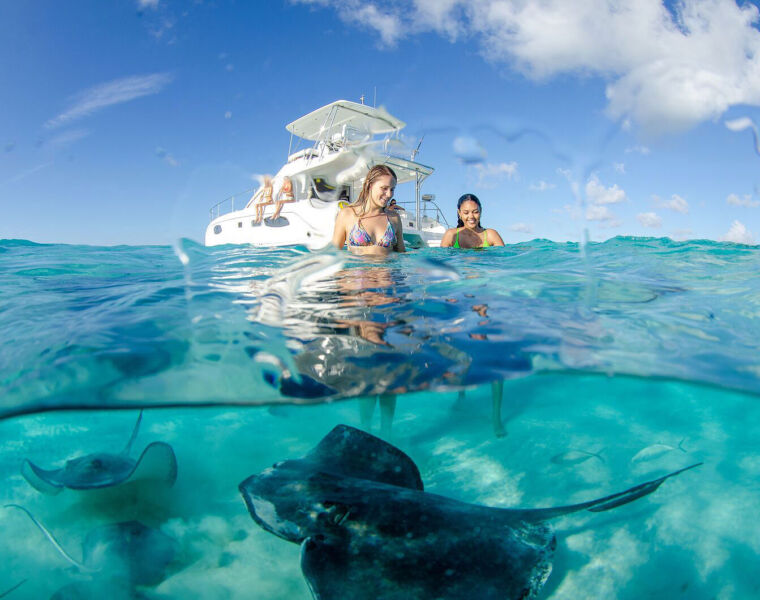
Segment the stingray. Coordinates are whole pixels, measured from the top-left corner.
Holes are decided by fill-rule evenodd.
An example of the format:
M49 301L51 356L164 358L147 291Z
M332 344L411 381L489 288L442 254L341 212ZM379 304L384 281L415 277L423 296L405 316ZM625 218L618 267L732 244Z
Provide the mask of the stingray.
M273 467L244 480L239 487L252 518L262 528L282 538L301 545L301 569L315 600L358 600L366 597L375 600L492 600L532 599L548 578L557 541L547 520L582 510L597 512L616 508L653 492L667 479L698 465L690 466L620 492L583 503L542 509L507 509L471 504L425 492L417 466L403 451L367 433L345 425L337 425L306 457L276 463Z
M63 489L86 490L115 486L131 479L163 480L169 485L173 485L177 476L177 461L171 446L163 442L154 442L148 445L137 460L129 457L132 446L137 436L144 411L140 411L138 418L126 447L118 454L103 452L89 454L68 460L63 468L47 470L39 467L26 458L22 465L21 472L27 482L40 492L53 495L60 493Z
M173 561L177 551L177 544L174 539L157 529L145 525L137 521L127 521L101 525L88 532L82 542L82 560L78 561L65 550L49 530L24 507L14 504L9 504L5 507L15 508L24 512L47 538L61 555L81 572L91 575L96 582L73 584L74 586L89 587L111 583L118 583L128 588L135 585L155 586L165 579L169 565Z

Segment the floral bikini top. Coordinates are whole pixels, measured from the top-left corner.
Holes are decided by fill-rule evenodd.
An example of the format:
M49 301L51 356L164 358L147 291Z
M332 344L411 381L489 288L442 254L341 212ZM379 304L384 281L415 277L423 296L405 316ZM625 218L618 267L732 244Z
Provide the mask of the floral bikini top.
M368 246L372 245L372 239L370 235L366 230L361 223L362 219L360 218L350 231L347 237L347 243L351 246ZM383 234L374 244L382 247L389 247L396 243L396 236L395 231L389 219L388 220L387 226Z

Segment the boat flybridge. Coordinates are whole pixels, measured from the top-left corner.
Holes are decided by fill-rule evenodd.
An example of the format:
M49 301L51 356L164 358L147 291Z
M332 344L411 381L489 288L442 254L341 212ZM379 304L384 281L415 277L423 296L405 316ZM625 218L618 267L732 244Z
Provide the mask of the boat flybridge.
M211 208L211 220L205 232L205 245L210 246L225 244L247 244L262 246L305 245L312 249L322 248L331 242L336 215L341 207L356 200L369 169L378 164L388 165L397 175L397 185L414 182L414 201L400 201L404 240L408 247L438 246L446 229L446 221L431 195L421 195L421 184L435 169L414 161L415 150L406 158L394 150L405 147L397 134L406 125L383 109L339 99L286 125L292 136L287 161L272 179L273 198L276 202L285 177L291 178L294 201L282 204L279 216L274 220L275 203L264 206L263 219L257 220L256 210L264 189L249 190L228 198Z

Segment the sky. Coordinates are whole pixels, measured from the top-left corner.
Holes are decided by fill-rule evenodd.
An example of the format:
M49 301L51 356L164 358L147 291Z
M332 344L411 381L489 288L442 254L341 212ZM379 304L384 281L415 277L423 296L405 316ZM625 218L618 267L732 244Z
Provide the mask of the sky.
M407 124L400 134L409 151L423 139L416 160L436 168L421 190L434 196L452 226L458 196L474 192L483 202L483 225L497 230L508 244L544 237L556 241L602 240L623 235L760 243L760 16L757 3L728 0L638 1L592 0L260 0L255 2L146 0L0 2L0 237L73 244L170 244L183 237L202 242L212 204L256 185L261 173L275 173L286 160L290 136L284 125L333 100L344 99L382 106ZM400 201L414 198L411 185L396 189Z

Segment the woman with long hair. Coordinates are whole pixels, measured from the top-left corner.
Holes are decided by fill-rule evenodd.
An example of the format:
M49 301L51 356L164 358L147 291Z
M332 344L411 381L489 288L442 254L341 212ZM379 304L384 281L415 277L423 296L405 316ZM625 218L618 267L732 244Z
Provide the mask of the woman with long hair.
M353 252L359 254L387 255L390 251L405 252L401 219L395 210L386 209L395 191L397 179L393 170L385 165L376 165L370 169L365 178L360 194L355 202L341 209L337 216L332 240L335 247L341 249L345 245Z
M441 247L467 248L483 248L493 246L505 246L502 238L496 230L483 228L480 222L482 207L480 200L473 194L468 193L461 196L457 203L457 215L458 219L457 226L446 231L441 242Z

